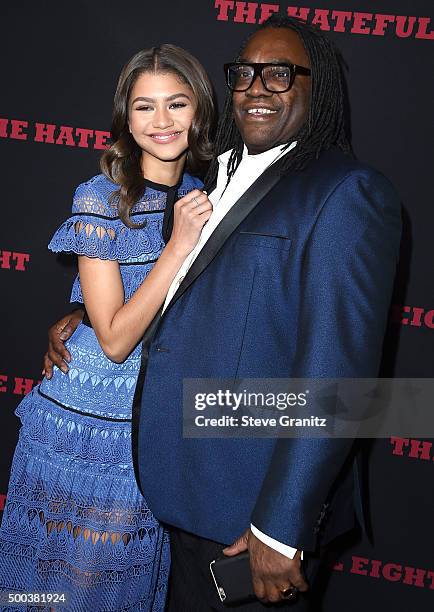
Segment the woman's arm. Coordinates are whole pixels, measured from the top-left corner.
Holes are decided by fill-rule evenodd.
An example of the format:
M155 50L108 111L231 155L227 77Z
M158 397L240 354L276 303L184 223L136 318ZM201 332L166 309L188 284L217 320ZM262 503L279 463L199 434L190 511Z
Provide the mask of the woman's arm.
M165 300L169 288L176 274L187 256L197 244L202 228L211 215L212 206L205 194L199 190L195 190L174 204L174 226L171 238L154 267L127 304L124 304L124 291L118 262L83 256L79 257L79 270L81 287L86 310L103 351L112 361L121 362L127 357L142 337L146 329Z

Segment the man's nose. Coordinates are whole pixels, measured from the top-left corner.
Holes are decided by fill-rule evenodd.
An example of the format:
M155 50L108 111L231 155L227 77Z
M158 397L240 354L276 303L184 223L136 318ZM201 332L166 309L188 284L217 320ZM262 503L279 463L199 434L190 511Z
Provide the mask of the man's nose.
M248 90L247 89L246 94L252 97L271 96L272 92L267 91L264 86L261 78L259 74L257 74Z

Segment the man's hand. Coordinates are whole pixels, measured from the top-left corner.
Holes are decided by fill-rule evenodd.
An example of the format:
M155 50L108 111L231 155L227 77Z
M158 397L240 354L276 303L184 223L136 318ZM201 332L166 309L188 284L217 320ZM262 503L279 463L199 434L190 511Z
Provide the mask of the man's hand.
M84 314L84 310L78 309L61 319L50 328L48 334L48 350L44 357L44 368L41 374L49 380L52 376L52 370L54 364L63 372L67 373L69 368L66 364L70 362L71 357L68 351L64 346L64 342L69 339L83 318Z
M295 587L300 591L304 592L308 590L308 586L301 572L301 552L297 552L294 559L290 559L266 545L253 535L249 529L230 546L222 550L226 556L234 556L249 549L251 572L256 596L263 602L278 602L286 599L282 596L282 591L291 587Z

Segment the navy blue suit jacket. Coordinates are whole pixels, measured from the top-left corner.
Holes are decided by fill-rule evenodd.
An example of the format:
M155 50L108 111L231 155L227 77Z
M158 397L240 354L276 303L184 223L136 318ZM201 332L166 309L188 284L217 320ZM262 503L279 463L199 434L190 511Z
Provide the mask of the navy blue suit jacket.
M241 197L214 232L189 271L162 317L157 317L145 336L142 371L137 385L133 422L133 448L137 478L151 509L160 520L215 541L230 543L252 523L265 533L282 542L307 551L316 549L320 525L324 543L353 525L359 490L354 484L351 453L353 441L342 439L182 439L182 391L184 378L373 377L377 375L399 247L401 227L399 201L389 182L380 174L333 149L324 152L303 171L280 176L277 163L269 169Z

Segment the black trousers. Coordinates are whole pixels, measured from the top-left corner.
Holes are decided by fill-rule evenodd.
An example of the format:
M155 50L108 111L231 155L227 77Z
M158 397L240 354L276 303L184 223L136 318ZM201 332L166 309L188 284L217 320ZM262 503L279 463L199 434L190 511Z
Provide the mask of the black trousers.
M209 570L209 565L212 560L220 556L225 545L199 537L173 527L170 531L171 541L171 572L169 582L169 588L166 612L212 612L217 611L264 612L275 609L281 612L314 612L318 607L313 601L314 594L312 590L320 563L320 558L310 555L303 561L304 573L311 587L307 593L299 593L296 602L284 602L277 604L263 604L259 601L237 605L224 605L219 599L216 588Z

